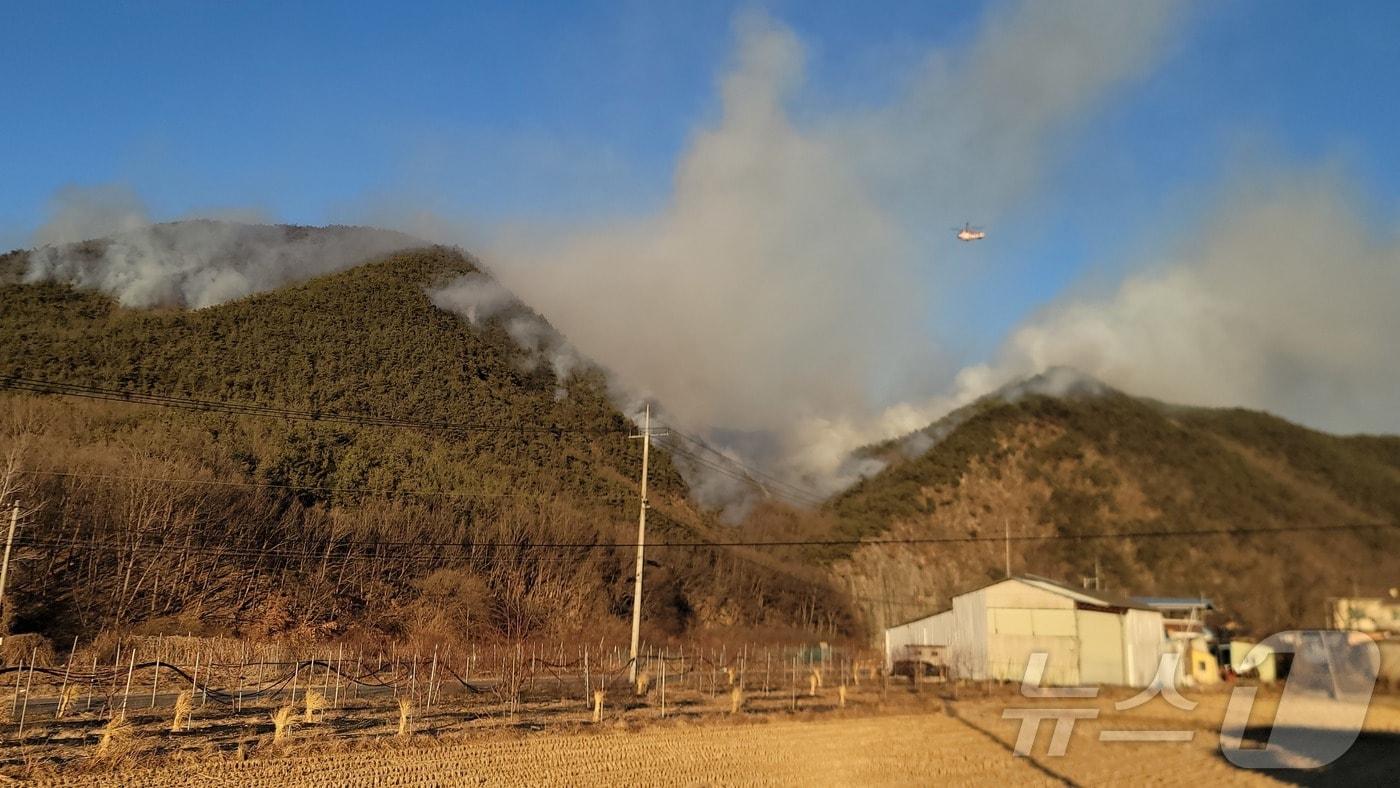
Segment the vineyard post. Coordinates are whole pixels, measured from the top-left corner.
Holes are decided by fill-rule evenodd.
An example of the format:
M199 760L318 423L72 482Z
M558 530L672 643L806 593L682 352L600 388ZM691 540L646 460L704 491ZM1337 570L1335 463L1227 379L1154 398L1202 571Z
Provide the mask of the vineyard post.
M290 690L290 703L295 703L295 692L299 675L300 660L299 657L293 657L294 661L294 676L293 674Z
M343 643L338 645L336 664L336 673L334 694L333 707L338 708L340 696L341 678L341 673L343 658Z
M200 652L196 651L196 659L192 674L191 675L191 694L192 698L198 687L197 681L200 667Z
M791 687L791 707L794 712L796 708L797 688L797 664L798 658L796 653L794 653L792 666Z
M24 670L24 661L22 656L17 671L12 703L11 718L15 716L18 710L19 699L21 693L20 689Z
M158 652L153 673L153 678L151 696L149 708L155 708L159 674L161 662Z
M127 681L126 682L121 710L124 717L128 705L132 677L134 670L134 666L136 659L137 648L133 648L131 652Z
M661 659L660 678L660 694L661 716L664 719L666 715L666 694L667 666L666 655L664 651Z
M589 648L585 644L583 655L584 678L585 688L585 699L591 697L591 680L589 666Z
M428 682L427 699L425 713L431 712L432 705L434 698L435 683L437 673L438 651L437 646L435 646L433 657L432 666Z
M242 707L242 685L247 658L247 653L244 645L240 644L239 654L240 660L236 681L235 706L235 711L241 713Z
M767 648L765 649L766 657L766 662L764 686L764 690L765 694L769 691L771 670L771 650Z
M63 699L66 694L66 689L74 657L75 657L78 644L78 637L75 636L73 645L65 665L65 670L63 679L59 694L59 706L63 705ZM57 714L58 708L56 707L55 719L57 719Z
M93 663L91 677L88 689L88 694L85 711L90 711L94 692L97 681L97 655L96 648L94 648L93 658L92 663Z
M27 683L26 684L24 701L21 710L17 735L22 739L23 728L26 715L29 696L32 690L32 686L35 660L37 653L37 646L32 650Z
M120 668L120 663L122 654L120 641L118 641L115 661L112 673L112 680L108 695L109 700L108 704L110 708L115 698L116 686L119 678Z

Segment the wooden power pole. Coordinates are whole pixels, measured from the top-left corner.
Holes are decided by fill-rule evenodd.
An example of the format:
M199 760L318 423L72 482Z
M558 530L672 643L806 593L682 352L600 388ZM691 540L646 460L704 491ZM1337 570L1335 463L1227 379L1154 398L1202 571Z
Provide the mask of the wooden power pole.
M1005 575L1008 579L1012 576L1011 565L1010 545L1009 518L1004 516L1004 534L1005 538L1004 542L1005 548Z
M643 552L647 543L647 465L651 457L651 403L647 403L647 414L641 428L641 506L637 516L637 574L633 582L633 596L631 596L631 642L630 661L627 675L635 687L637 683L637 648L641 641L641 567L643 567Z

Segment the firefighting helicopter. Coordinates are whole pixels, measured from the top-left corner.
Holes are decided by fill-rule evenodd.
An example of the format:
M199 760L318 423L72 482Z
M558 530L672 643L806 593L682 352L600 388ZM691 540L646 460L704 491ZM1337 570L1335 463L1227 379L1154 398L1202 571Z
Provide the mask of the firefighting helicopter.
M979 228L974 228L968 222L961 228L955 228L957 239L964 242L969 242L981 240L986 237L986 233Z

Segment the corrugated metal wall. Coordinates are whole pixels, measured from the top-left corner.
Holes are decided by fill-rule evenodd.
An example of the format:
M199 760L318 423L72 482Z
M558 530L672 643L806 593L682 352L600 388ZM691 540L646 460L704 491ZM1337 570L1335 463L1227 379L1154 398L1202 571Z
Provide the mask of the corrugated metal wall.
M1125 646L1123 617L1115 613L1084 610L1076 610L1075 615L1078 628L1080 681L1086 684L1101 684L1120 685L1126 683L1125 659L1124 650Z
M894 627L886 630L886 651L885 656L886 670L892 670L894 662L904 658L905 647L909 645L935 645L950 646L953 641L953 612L949 610Z
M1126 661L1126 678L1128 686L1140 688L1150 686L1156 674L1161 655L1166 651L1165 636L1162 613L1155 611L1129 609L1124 619L1124 650Z

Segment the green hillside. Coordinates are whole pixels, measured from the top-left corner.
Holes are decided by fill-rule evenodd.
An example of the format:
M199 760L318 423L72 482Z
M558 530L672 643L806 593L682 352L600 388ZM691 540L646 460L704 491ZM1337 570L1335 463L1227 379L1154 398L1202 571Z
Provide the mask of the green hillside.
M1324 597L1393 586L1400 575L1400 528L1262 533L1266 530L1400 523L1400 437L1329 436L1259 412L1172 407L1108 390L1055 397L1034 394L985 400L928 430L942 439L922 454L906 458L898 441L869 449L890 465L836 497L829 506L847 536L968 537L985 540L920 546L865 547L840 557L838 564L873 595L896 596L874 611L875 618L897 618L944 605L954 593L1004 574L1004 533L1060 537L1052 540L1012 542L1012 570L1077 581L1098 571L1106 586L1128 594L1210 594L1239 625L1258 631L1294 625L1322 625ZM1124 532L1186 532L1247 529L1261 533L1126 539L1087 537Z
M508 636L621 622L630 608L630 550L566 546L634 542L640 448L628 420L608 402L604 372L585 364L563 380L510 337L506 321L523 316L548 326L518 303L479 326L432 305L426 290L479 270L475 262L454 249L431 246L282 289L201 310L122 308L106 295L57 283L20 284L23 252L0 261L0 375L333 414L356 414L474 428L385 427L203 412L4 391L6 445L26 445L23 496L39 505L26 529L11 615L16 630L37 629L60 637L124 626L311 637L361 630L372 635L426 634L452 628ZM677 551L654 562L649 620L672 630L704 623L786 626L811 605L812 584L720 551ZM687 488L663 451L651 455L656 536L704 537L713 525L686 502ZM838 603L823 600L829 620L850 621ZM768 604L754 602L753 585L765 589Z

